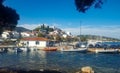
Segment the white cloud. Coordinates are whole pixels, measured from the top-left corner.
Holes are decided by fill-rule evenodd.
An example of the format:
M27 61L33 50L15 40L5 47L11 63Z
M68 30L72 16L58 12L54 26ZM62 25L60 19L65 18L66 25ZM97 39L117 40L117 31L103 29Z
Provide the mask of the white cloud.
M23 27L29 29L33 29L41 25L42 24L20 24L22 25L17 25L17 27Z
M41 25L44 25L42 24L44 23L40 24L42 23L38 24L21 24L16 26L19 27L23 27L28 29L32 29L31 30ZM45 23L44 24L45 25L47 26L49 24Z
M52 26L56 26L54 27L61 28L62 26L62 24L52 23L51 27Z
M23 27L29 29L33 29L39 26L44 24L44 25L48 26L46 25L53 26L60 28L62 27L62 24L53 23L49 24L45 23L39 23L37 24L20 24L16 26L21 27Z

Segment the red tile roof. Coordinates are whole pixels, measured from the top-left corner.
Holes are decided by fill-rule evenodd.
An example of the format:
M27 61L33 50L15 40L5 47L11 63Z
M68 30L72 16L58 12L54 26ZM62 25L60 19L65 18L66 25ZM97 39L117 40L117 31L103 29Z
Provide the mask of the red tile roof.
M48 41L48 39L47 38L39 37L26 37L28 38L23 38L20 40L27 41Z

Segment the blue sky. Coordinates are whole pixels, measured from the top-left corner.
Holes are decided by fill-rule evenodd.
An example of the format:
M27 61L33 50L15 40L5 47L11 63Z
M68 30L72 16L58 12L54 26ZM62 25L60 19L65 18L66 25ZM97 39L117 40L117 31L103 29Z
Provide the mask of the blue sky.
M53 25L62 29L70 32L74 35L80 34L79 33L80 23L81 21L82 34L87 34L98 35L111 37L120 38L120 4L120 0L107 0L102 7L102 9L97 9L91 8L85 13L79 13L76 9L74 4L74 0L7 0L3 3L7 6L9 6L15 9L20 16L20 20L19 21L18 26L22 26L31 29L33 29L41 24L46 24L52 26L54 26Z

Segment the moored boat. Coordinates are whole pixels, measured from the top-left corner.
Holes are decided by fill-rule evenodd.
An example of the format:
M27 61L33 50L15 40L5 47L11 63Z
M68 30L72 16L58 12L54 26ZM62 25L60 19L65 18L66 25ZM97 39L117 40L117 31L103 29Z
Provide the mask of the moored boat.
M9 51L8 50L7 48L0 48L0 53L4 53Z
M87 48L76 48L66 49L62 48L61 51L68 52L86 52L87 50Z
M0 53L4 52L3 48L0 48Z
M59 51L70 52L87 52L88 47L86 46L88 45L82 45L79 47L73 48L75 47L67 48L61 48L61 50Z
M32 51L36 51L37 49L37 47L29 47L29 50Z
M19 52L23 52L24 51L19 48L19 47L15 47L17 48L14 48L14 52L17 52L15 53Z
M29 50L28 49L27 47L20 47L21 50L25 52Z
M96 49L95 52L98 53L119 53L119 50L117 49Z
M42 50L47 51L57 51L57 48L55 47L46 47Z

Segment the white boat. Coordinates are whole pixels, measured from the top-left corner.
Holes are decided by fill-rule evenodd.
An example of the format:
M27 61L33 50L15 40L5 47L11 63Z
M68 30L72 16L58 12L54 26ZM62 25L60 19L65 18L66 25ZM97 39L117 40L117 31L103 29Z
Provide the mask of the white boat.
M28 48L26 47L21 47L20 49L24 52L28 51Z
M4 48L0 48L0 53L4 52L3 49Z
M99 53L119 53L119 50L117 49L96 49L96 51L94 52Z
M67 48L69 49L63 48L61 48L61 51L68 52L87 52L88 47L86 46L88 45L84 46L86 45L81 45L81 47L75 48L71 47L73 48Z
M63 49L63 47L61 51L68 52L86 52L87 50L87 48L77 48L73 49L75 48L67 49Z
M9 51L5 48L0 48L0 53L8 52Z
M38 49L35 47L29 47L29 50L32 51L36 51Z
M86 52L88 48L88 44L86 44L80 41L82 40L79 38L79 42L75 45L79 45L76 47L69 48L65 49L67 48L62 48L61 51L70 52ZM81 34L81 21L80 23L80 36Z
M15 52L15 50L11 48L8 48L8 52Z
M14 52L17 52L15 53L19 52L23 52L23 50L18 47L16 47L14 48Z

